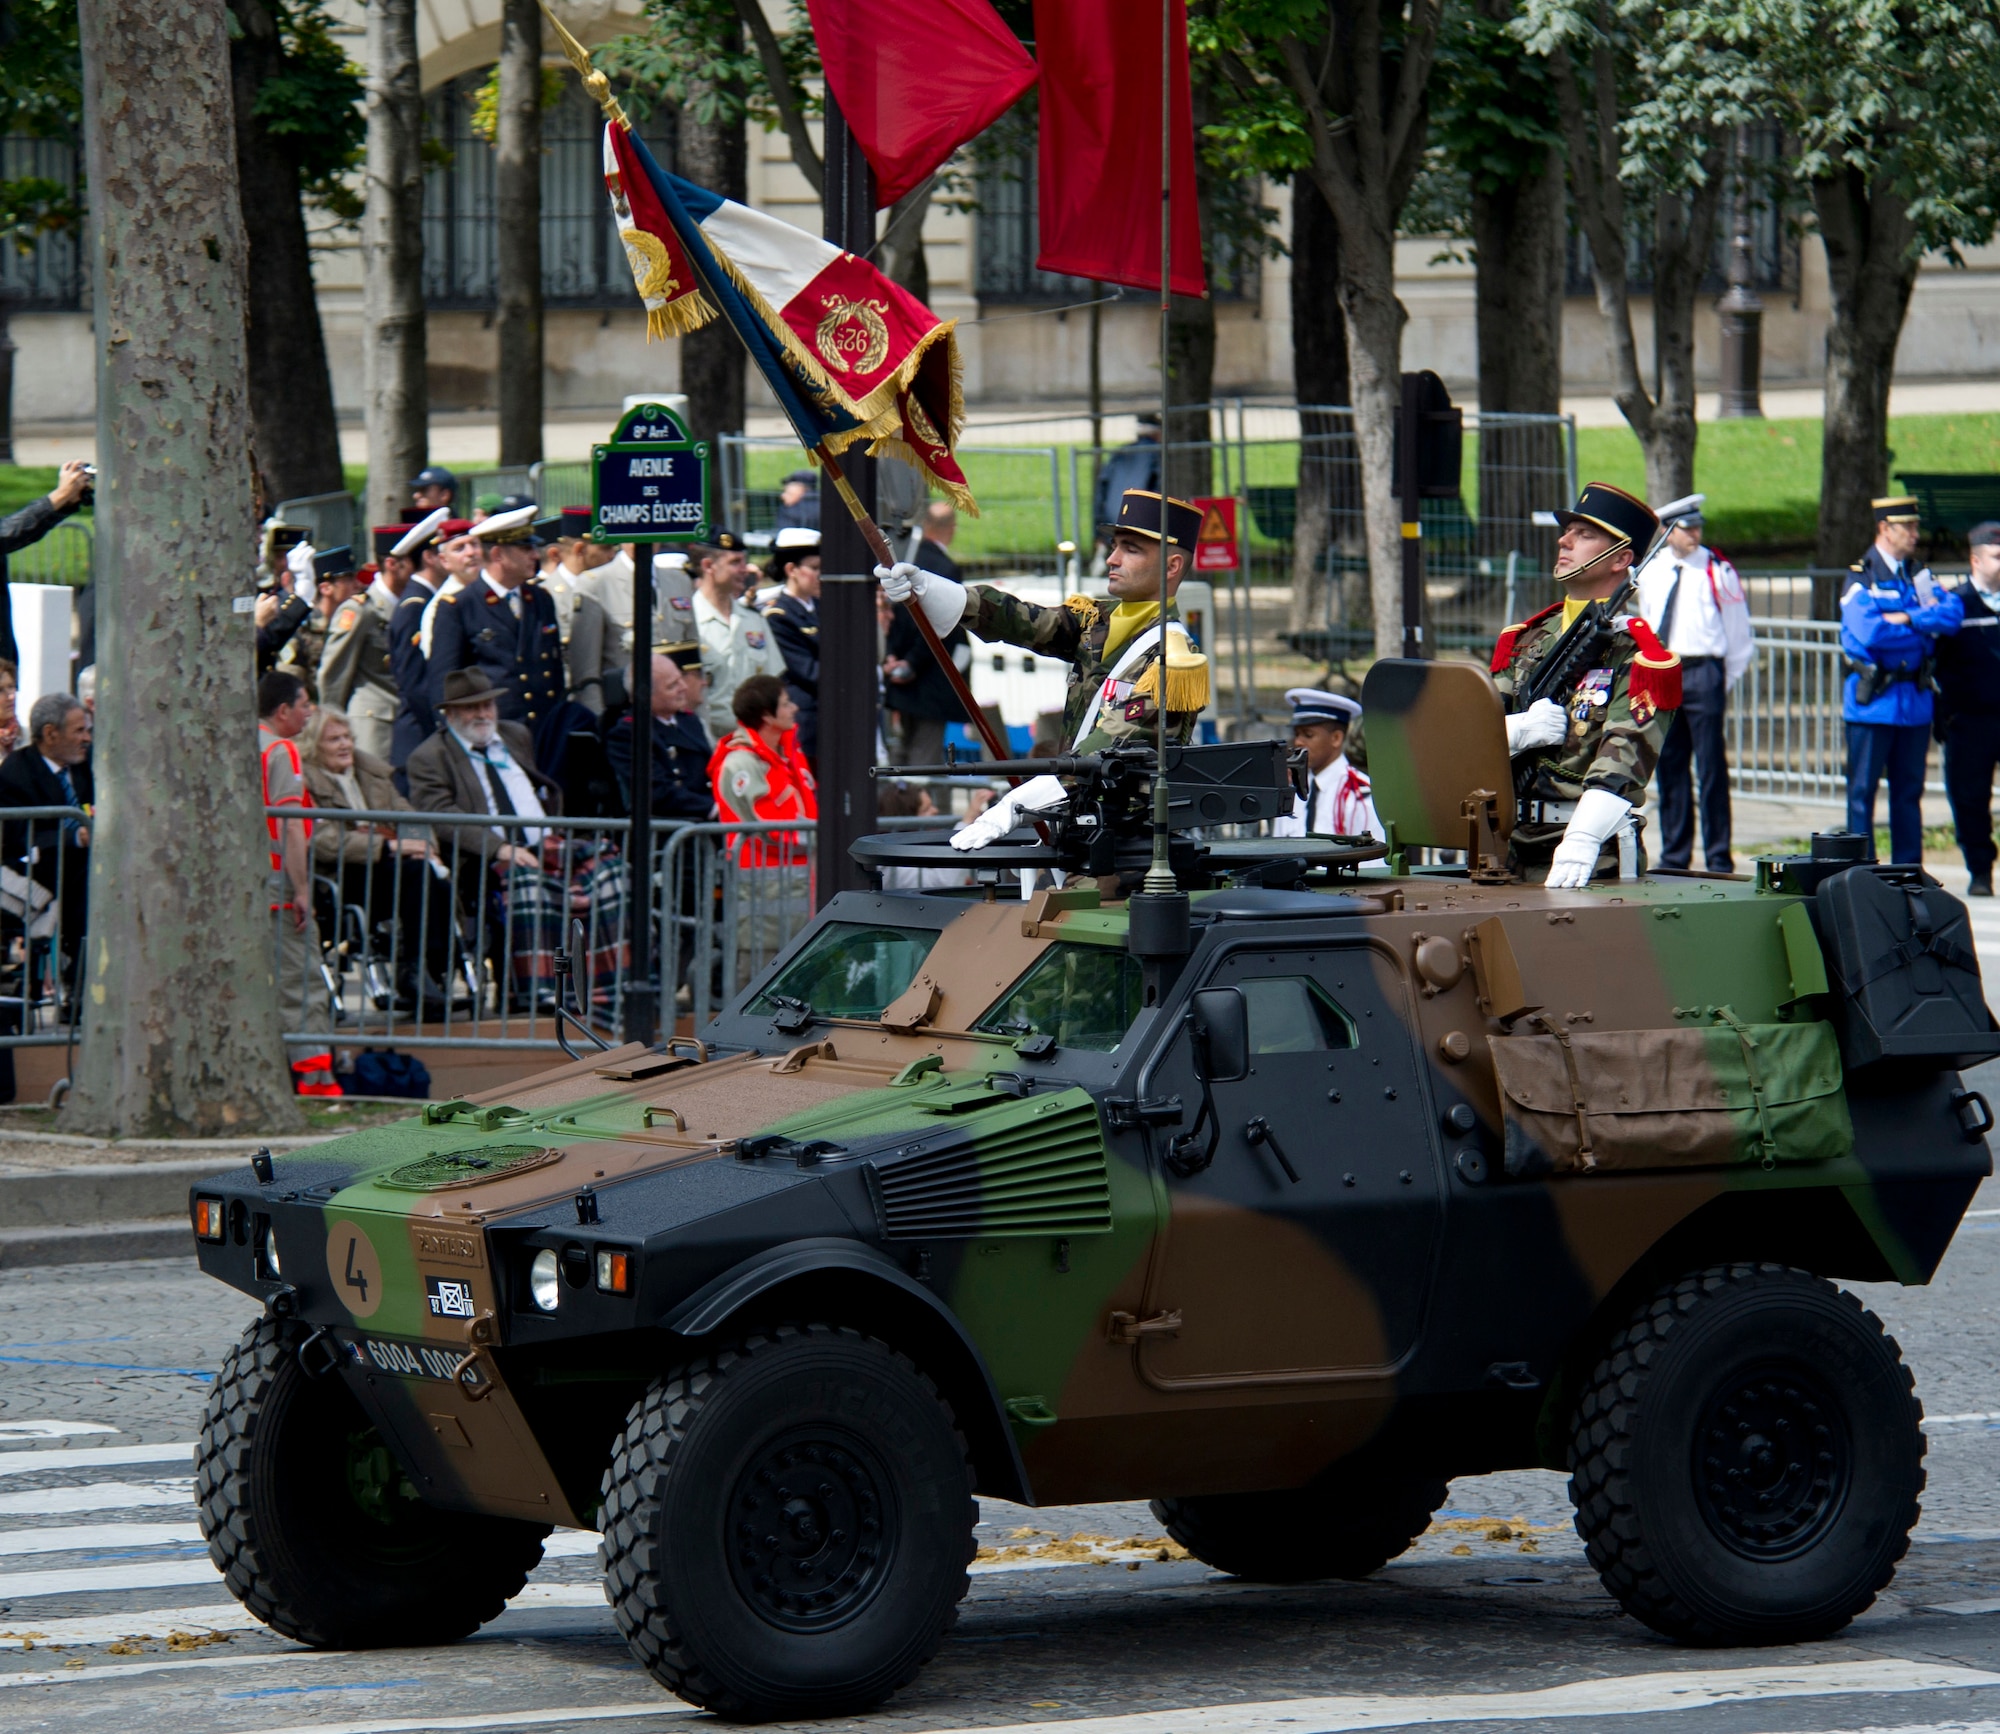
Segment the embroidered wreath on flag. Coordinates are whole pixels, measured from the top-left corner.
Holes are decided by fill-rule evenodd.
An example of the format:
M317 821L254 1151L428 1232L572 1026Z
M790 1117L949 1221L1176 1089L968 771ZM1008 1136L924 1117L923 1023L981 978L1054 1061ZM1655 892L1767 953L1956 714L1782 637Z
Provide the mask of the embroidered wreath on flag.
M852 299L837 293L822 297L827 311L815 332L815 346L827 365L843 373L855 371L867 376L880 368L888 355L889 333L885 318L886 302L863 298ZM860 345L860 355L852 363L842 351ZM847 330L850 320L860 326L859 332Z
M671 258L664 243L657 237L635 227L626 227L619 231L639 295L647 303L671 298L679 285L673 275Z

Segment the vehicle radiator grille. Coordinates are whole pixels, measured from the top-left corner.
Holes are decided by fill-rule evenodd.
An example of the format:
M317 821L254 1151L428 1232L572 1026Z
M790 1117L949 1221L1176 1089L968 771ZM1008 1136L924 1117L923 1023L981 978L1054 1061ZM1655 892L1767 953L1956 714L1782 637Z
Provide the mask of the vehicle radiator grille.
M1112 1226L1110 1187L1095 1105L1080 1091L980 1116L983 1124L920 1140L868 1164L869 1183L887 1239L1069 1235L1108 1232Z

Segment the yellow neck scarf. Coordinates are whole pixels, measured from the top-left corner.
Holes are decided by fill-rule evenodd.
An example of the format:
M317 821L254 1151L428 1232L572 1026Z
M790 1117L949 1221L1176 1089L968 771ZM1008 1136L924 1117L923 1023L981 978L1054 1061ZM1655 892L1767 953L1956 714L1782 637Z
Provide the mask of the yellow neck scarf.
M1566 631L1574 622L1591 599L1570 597L1564 600L1561 618L1561 628Z
M1155 622L1159 616L1160 604L1156 601L1142 603L1120 602L1113 610L1101 660L1108 666L1129 641L1138 633Z

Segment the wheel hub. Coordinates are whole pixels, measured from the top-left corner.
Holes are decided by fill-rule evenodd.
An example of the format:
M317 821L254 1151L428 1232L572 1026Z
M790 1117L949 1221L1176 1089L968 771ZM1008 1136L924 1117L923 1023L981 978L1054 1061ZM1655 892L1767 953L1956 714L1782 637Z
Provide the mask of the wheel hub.
M788 1630L821 1630L848 1620L874 1596L887 1573L894 1551L894 1513L886 1494L888 1480L871 1452L857 1441L824 1429L789 1434L765 1447L744 1470L726 1508L731 1572L744 1599L772 1624Z
M1808 1549L1833 1522L1848 1495L1851 1457L1844 1415L1819 1382L1796 1367L1761 1369L1727 1379L1708 1403L1695 1433L1695 1482L1704 1517L1718 1538L1739 1555L1761 1561L1785 1559Z

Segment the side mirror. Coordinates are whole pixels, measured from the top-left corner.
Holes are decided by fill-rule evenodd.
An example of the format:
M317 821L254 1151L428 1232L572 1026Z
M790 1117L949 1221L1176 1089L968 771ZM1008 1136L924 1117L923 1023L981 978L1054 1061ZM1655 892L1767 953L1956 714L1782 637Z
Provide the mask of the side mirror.
M587 968L587 937L583 922L573 916L570 921L567 948L570 973L576 996L576 1005L581 1009L588 979Z
M1248 1075L1249 1039L1246 1001L1238 988L1230 987L1200 990L1193 995L1192 1016L1196 1075L1205 1083L1234 1081Z

